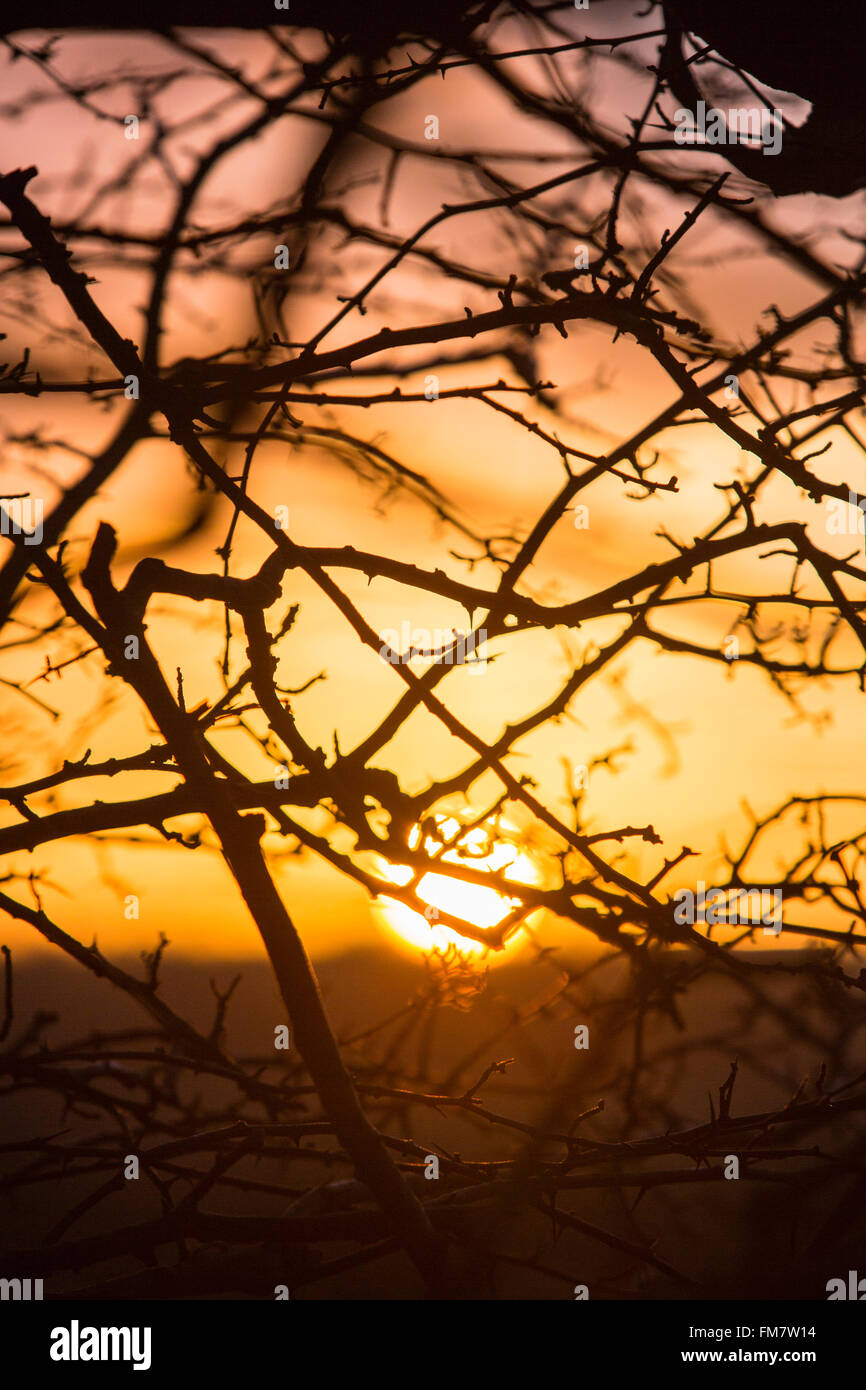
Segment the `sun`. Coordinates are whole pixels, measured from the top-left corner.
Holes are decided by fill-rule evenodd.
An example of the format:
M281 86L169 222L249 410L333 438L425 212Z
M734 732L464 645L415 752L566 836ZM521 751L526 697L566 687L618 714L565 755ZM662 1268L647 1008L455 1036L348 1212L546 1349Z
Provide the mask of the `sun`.
M395 935L408 944L424 951L445 950L453 943L466 955L482 955L489 949L481 942L461 934L437 920L438 912L444 912L477 928L488 929L496 927L521 900L480 884L468 883L431 869L422 875L417 885L417 894L428 906L424 914L385 894L375 901L379 917ZM451 863L499 874L516 884L535 884L539 881L536 867L526 854L505 838L493 840L489 830L480 825L460 834L460 823L453 816L436 816L437 834L424 836L423 850L440 864ZM396 885L403 886L413 877L410 867L383 863L379 865L382 876ZM421 826L415 826L409 837L409 849L417 850L422 838ZM501 824L498 834L507 834L509 827ZM508 941L510 946L520 934L518 930ZM443 842L451 846L442 851Z

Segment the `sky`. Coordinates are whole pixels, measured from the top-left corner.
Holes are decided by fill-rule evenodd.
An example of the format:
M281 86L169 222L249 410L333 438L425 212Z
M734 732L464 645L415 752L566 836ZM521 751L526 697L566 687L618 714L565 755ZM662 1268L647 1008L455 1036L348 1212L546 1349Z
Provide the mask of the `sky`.
M794 710L756 669L661 654L637 645L571 703L567 717L521 740L509 765L534 777L544 799L567 814L566 763L577 768L627 744L616 773L593 771L585 800L591 828L652 823L670 855L686 844L703 852L669 887L720 872L719 846L740 844L752 821L794 794L857 793L860 695L853 680L817 683ZM216 851L169 848L147 830L125 837L67 841L15 862L44 874L40 899L67 929L116 953L150 949L160 931L185 955L257 956L258 937ZM478 536L524 535L563 483L561 459L544 442L473 400L334 408L326 424L354 432L429 479ZM677 475L680 491L635 501L619 479L604 478L586 493L587 525L562 518L526 579L525 592L547 602L576 599L671 551L659 530L689 541L722 514L718 484L755 466L710 426L692 425L659 435L660 475ZM163 170L147 164L130 184L91 206L95 176L114 173L131 154L120 127L72 105L35 64L3 58L2 168L38 166L29 194L56 223L81 215L100 225L157 233L164 225L170 189ZM266 443L257 452L253 487L262 506L288 508L292 538L309 545L352 545L467 578L468 540L415 495L392 495L368 461L359 473L326 438L301 445ZM640 348L586 323L562 339L548 328L535 343L540 377L556 383L555 403L533 405L532 418L576 447L597 454L619 443L674 399L670 383ZM377 725L402 687L395 671L359 646L339 613L301 576L293 574L283 600L300 604L299 619L279 649L278 682L293 688L325 675L291 703L308 741L347 750ZM111 520L121 535L118 578L154 550L174 565L214 571L229 517L223 503L209 507L194 535L176 540L201 503L181 454L167 439L144 440L72 528L69 552L82 560L99 520ZM134 703L112 687L109 706L100 661L90 661L31 689L59 713L54 721L8 685L0 691L3 781L24 781L90 749L93 759L144 746L151 732ZM732 221L711 214L671 258L691 300L733 346L749 341L770 303L789 316L818 296L814 282ZM437 116L442 147L521 154L497 165L524 182L540 178L538 155L568 157L569 136L545 122L521 117L483 74L464 67L369 116L378 129L422 142L427 117ZM550 698L574 663L618 629L611 619L579 630L526 633L490 644L495 660L480 673L455 668L441 685L453 709L487 740ZM237 248L240 272L177 275L161 353L166 363L242 343L255 331L251 273L268 269L275 243L272 231ZM312 110L245 146L208 180L192 213L197 227L227 224L240 204L264 211L281 204L327 133ZM365 943L407 950L361 888L313 857L274 856L274 873L311 952L322 957ZM70 315L58 292L33 274L12 286L1 316L8 358L29 344L44 378L113 373L70 335ZM415 261L387 280L365 319L352 312L327 340L334 347L386 325L442 320L497 306L494 293L446 279ZM181 665L188 708L215 691L222 616L215 606L164 600L153 606L148 627L166 673ZM301 341L335 311L335 294L361 284L383 253L324 233L284 304L293 339ZM120 411L78 397L3 398L4 430L18 438L32 430L97 451L116 427ZM342 571L338 580L374 628L465 629L465 609L388 582ZM153 35L64 37L55 61L67 79L180 66ZM406 236L445 203L468 197L467 176L418 157L400 163L386 209L388 232ZM857 224L861 201L805 197L778 201L769 214L780 230L808 237L830 266L851 267L858 252L844 233ZM499 274L511 273L517 252L561 256L565 248L514 247L502 219L479 214L444 223L421 244ZM465 750L424 712L413 717L382 756L410 792L462 765ZM600 59L588 69L574 56L560 60L566 79L619 131L645 91L645 67ZM6 441L1 488L38 488L48 507L81 469L80 454ZM90 247L94 296L121 332L140 342L146 273L139 263L121 269ZM381 216L382 147L361 141L333 177L354 217L372 222ZM76 784L59 794L56 807L169 788L173 779L150 773ZM195 33L194 40L253 77L266 59L261 35ZM218 91L213 76L173 81L155 100L155 111L194 116ZM731 619L708 604L666 616L669 631L721 646ZM787 485L769 488L762 519L802 517L827 545L826 516ZM439 390L518 378L503 356L439 370ZM687 208L646 189L638 233L650 249ZM174 142L177 169L190 169L190 151L241 122L244 108L232 108ZM863 479L862 457L842 432L827 432L833 447L820 466L825 477ZM0 654L5 681L31 677L57 648L52 641ZM234 552L235 573L250 574L265 556L261 540L242 524ZM268 776L269 762L235 734L222 745L251 776ZM640 844L625 851L624 866L649 878L663 851ZM760 568L749 558L721 567L716 582L756 583ZM100 110L119 117L133 90L120 83L93 97ZM549 883L554 864L544 839L526 850L541 883ZM599 186L566 194L576 222L599 202ZM544 938L583 949L573 926L546 920ZM3 936L17 951L37 948L28 930L4 921ZM385 372L346 390L392 389ZM473 578L492 586L496 570L481 562ZM843 554L864 541L847 535L833 542ZM542 65L527 59L520 70L541 82ZM772 571L783 586L791 568L779 560ZM403 389L424 392L423 369ZM473 790L479 804L493 786L489 778ZM0 249L15 244L4 227Z

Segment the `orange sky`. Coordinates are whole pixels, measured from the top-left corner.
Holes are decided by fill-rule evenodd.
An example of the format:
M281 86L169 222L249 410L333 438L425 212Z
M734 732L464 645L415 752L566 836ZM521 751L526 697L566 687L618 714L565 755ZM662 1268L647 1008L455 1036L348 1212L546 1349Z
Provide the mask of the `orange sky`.
M685 843L709 852L669 885L713 878L720 835L735 846L748 824L741 799L763 814L792 792L859 791L855 682L824 684L802 694L804 710L833 722L797 720L761 674L634 647L616 665L630 697L651 711L664 736L637 718L605 678L574 700L567 719L527 737L509 765L536 778L541 796L566 815L562 759L581 765L631 739L635 748L617 776L594 773L586 800L594 826L654 823L670 856ZM216 853L76 839L15 862L47 872L42 901L61 924L113 951L149 948L162 929L183 952L243 956L260 952L257 937ZM373 441L433 482L482 535L525 533L563 482L555 451L475 401L443 401L333 412L335 422ZM617 479L604 479L581 498L591 508L588 530L560 521L525 584L526 591L548 601L578 597L668 553L658 528L689 541L721 514L716 482L738 476L746 461L710 426L672 431L654 441L681 491L635 503ZM257 454L253 488L263 506L289 505L291 536L302 544L351 544L466 577L450 550L467 551L467 541L443 527L419 500L400 496L380 506L379 487L352 474L330 448L267 444ZM561 413L534 406L535 419L576 446L597 453L621 441L673 398L672 388L642 350L593 325L575 325L565 342L549 329L537 340L540 374L562 388ZM301 576L292 575L284 596L303 605L299 621L280 649L279 683L295 687L323 669L328 677L292 703L308 741L349 749L388 711L403 682L359 644L339 614ZM94 758L143 746L147 727L118 687L106 712L99 662L36 688L63 716L52 725L10 689L0 693L5 781L35 776L90 748ZM748 341L769 302L788 315L817 295L814 285L722 221L708 218L683 245L678 261L691 295L730 343ZM491 644L498 660L480 676L455 669L440 688L458 715L489 739L552 695L574 655L618 630L610 620L572 632L530 633ZM116 129L60 104L36 105L24 121L7 122L2 166L37 164L41 173L28 190L39 206L64 221L86 203L87 176L126 154ZM146 441L74 525L75 553L81 555L100 518L113 521L123 540L119 573L161 540L195 504L182 458L168 442ZM384 111L381 125L420 138L428 108L439 112L444 145L552 152L568 140L540 124L520 121L484 78L465 68ZM274 871L312 953L323 955L387 932L361 889L315 861L289 859ZM323 136L316 123L297 119L240 152L210 182L194 216L200 225L229 221L238 195L264 209L289 188ZM206 274L181 280L163 349L167 361L241 341L253 330L246 284ZM150 631L166 673L182 664L188 706L219 690L213 675L221 649L221 613L210 607L166 600L150 609ZM412 267L400 272L364 321L353 314L333 336L334 345L388 324L461 316L463 305L490 307L494 296ZM466 613L451 603L344 572L335 576L373 627L466 628ZM34 426L96 449L116 425L118 412L63 398L5 399L5 427L18 434ZM429 715L420 712L386 752L408 790L463 764L466 753ZM390 208L390 231L404 234L463 188L454 175L413 161L399 174ZM454 221L424 244L506 274L512 252L499 227L477 218ZM34 339L34 311L13 293L2 317L13 347L29 342L43 375L80 375L86 365L59 333ZM781 227L823 229L822 252L831 262L853 254L839 235L852 210L826 198L777 203L772 215ZM82 36L66 40L68 71L164 61L157 39L100 37L95 59ZM144 279L138 271L105 270L92 292L120 330L140 342ZM166 207L154 177L97 210L102 224L157 227ZM163 553L175 564L214 570L229 513L220 502L196 539ZM171 787L170 776L144 773L123 782L77 783L58 797L59 806ZM311 332L334 306L332 276L320 290L305 282L289 298L294 336ZM805 509L789 484L767 493L762 520L803 515L826 545L819 508ZM671 629L721 644L727 619L705 608L666 619ZM440 388L515 378L504 359L441 371ZM39 455L39 488L49 503L79 464L51 449ZM863 479L862 459L842 435L821 465L824 476ZM2 487L35 486L26 448L11 446L4 455ZM58 331L69 321L60 293L30 277L39 310ZM330 268L355 286L376 258L352 244ZM235 572L248 575L264 555L259 541L242 526L234 552ZM261 39L236 35L218 40L252 73L261 61ZM40 85L38 73L5 60L4 101ZM645 210L648 244L682 215L656 198ZM2 659L6 679L36 672L44 652L32 647ZM620 121L639 79L631 73L603 92ZM659 866L661 851L642 845L623 862L648 876ZM760 566L737 559L716 580L754 582ZM203 83L174 88L172 114L203 99ZM361 187L352 206L357 215L374 217L379 189ZM3 938L22 950L34 946L30 932L4 922ZM141 898L138 921L125 921L122 902L129 892ZM266 237L243 250L246 257L273 255ZM268 775L246 748L241 766L253 776ZM492 586L496 571L480 565L474 579ZM518 178L538 177L531 164L514 165ZM388 378L356 387L391 389ZM403 389L423 390L423 374Z

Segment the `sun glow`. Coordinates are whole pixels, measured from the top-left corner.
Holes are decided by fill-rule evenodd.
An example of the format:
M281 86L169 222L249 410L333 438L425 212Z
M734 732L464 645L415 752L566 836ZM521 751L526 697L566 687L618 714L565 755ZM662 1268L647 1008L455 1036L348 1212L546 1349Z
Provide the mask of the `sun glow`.
M453 943L466 955L481 955L488 949L483 943L460 933L438 920L439 913L445 913L483 931L495 928L522 900L478 883L470 883L430 869L419 878L416 896L427 904L424 914L389 896L382 896L376 901L380 917L393 932L406 943L425 951L435 950L444 951ZM489 830L480 825L460 835L460 823L452 817L437 817L437 834L424 836L423 851L435 861L498 874L517 885L538 883L536 867L526 854L504 838L494 840ZM398 886L404 886L412 879L413 869L384 863L379 866L383 876ZM421 843L422 831L417 825L409 837L409 849L416 850ZM519 927L507 944L512 944L521 934ZM450 846L442 850L443 842Z

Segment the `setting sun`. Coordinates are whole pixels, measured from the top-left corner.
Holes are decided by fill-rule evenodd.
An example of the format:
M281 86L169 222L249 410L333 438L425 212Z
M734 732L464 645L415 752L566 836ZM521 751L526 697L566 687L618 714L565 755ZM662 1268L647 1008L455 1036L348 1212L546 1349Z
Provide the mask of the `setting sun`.
M437 921L440 913L461 919L471 926L487 930L498 926L512 909L520 905L520 897L508 897L497 890L429 870L417 882L417 894L428 906L424 914L393 898L381 896L377 904L381 918L402 941L423 950L443 950L454 943L467 955L481 955L489 949L482 943ZM536 868L526 854L505 839L492 840L491 832L480 825L461 835L459 822L452 817L441 817L437 823L442 839L429 835L424 837L423 850L435 861L498 873L517 884L535 884L539 880ZM414 873L409 867L384 864L380 868L384 877L401 887L410 882ZM416 826L409 838L409 849L416 850L421 842L421 827ZM519 928L508 940L511 945L520 935ZM442 850L443 842L451 847Z

